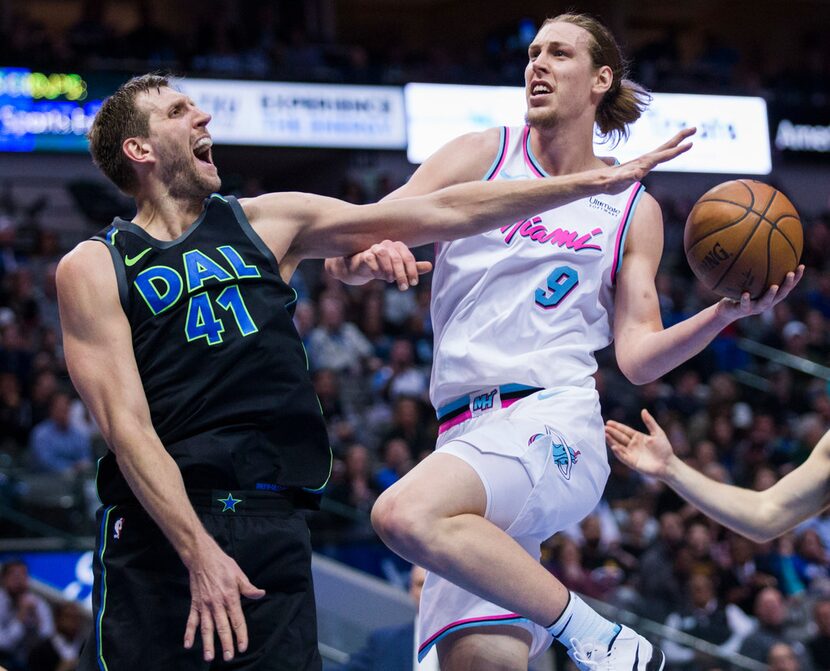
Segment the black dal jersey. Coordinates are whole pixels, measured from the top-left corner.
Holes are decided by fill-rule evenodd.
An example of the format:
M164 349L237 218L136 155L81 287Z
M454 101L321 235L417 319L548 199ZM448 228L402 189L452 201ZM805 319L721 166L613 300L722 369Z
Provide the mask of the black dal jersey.
M280 278L277 260L251 226L236 199L215 194L206 200L203 214L181 237L172 241L158 241L134 223L118 218L94 238L108 245L115 265L121 302L132 329L133 348L155 430L180 469L187 490L254 489L277 491L286 487L320 491L330 475L331 454L320 406L310 380L305 350L292 322L296 293ZM99 463L98 491L104 505L135 500L110 451Z

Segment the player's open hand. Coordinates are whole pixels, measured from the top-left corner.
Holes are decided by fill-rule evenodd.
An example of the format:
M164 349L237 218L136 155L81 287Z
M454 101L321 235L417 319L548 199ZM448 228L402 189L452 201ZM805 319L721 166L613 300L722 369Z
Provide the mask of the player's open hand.
M624 424L609 419L605 426L605 434L607 442L616 456L629 467L647 475L662 478L666 475L668 464L674 456L671 445L665 433L653 417L647 410L643 409L640 414L649 432L649 436Z
M191 607L184 638L184 647L189 649L193 646L198 626L202 640L204 661L212 661L215 656L215 638L218 636L222 658L227 661L233 659L236 649L241 653L246 651L248 644L247 627L241 606L240 595L254 599L265 597L265 591L256 587L251 583L235 561L216 546L199 553L195 560L189 565L191 598Z
M385 240L353 256L326 260L325 267L330 274L342 282L354 285L360 285L374 279L397 283L399 289L403 291L418 284L419 276L432 270L432 263L425 261L417 261L411 251L404 243Z
M639 157L616 166L600 170L604 182L603 191L610 194L620 193L646 176L655 166L668 161L687 151L692 147L692 143L683 141L696 133L696 128L692 127L682 130L661 146Z
M756 315L768 310L785 299L801 280L804 274L805 266L800 264L794 272L789 272L781 285L772 285L763 296L756 300L751 299L749 292L744 292L740 300L724 298L718 303L718 313L730 322L747 316Z

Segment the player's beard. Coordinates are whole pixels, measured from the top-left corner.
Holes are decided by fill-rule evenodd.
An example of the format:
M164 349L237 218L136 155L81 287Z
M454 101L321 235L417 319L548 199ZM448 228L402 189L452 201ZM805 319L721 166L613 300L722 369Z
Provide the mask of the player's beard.
M194 158L187 154L171 152L163 161L163 168L161 172L161 178L167 186L170 196L177 200L190 201L200 201L209 196L220 188L221 181L218 175L208 176L200 172L194 164Z
M526 122L531 128L535 128L541 130L547 130L556 126L558 118L555 110L539 107L541 108L532 108L528 109L525 118Z

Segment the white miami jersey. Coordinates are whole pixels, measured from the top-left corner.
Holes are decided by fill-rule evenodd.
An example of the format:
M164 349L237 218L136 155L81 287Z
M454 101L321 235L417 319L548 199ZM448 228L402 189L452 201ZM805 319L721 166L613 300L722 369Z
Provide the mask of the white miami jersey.
M601 194L570 203L486 233L437 245L431 311L436 342L429 397L437 409L462 396L500 385L516 383L541 388L573 386L594 388L595 352L612 342L613 288L621 263L627 230L643 186L638 183L618 195ZM500 149L484 180L547 177L530 150L529 127L502 128Z

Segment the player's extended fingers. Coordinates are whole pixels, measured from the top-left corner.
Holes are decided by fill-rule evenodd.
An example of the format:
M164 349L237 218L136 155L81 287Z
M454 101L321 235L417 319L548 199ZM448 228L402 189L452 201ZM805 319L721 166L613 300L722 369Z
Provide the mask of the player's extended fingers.
M607 423L605 429L606 436L610 438L615 442L621 445L626 445L630 442L631 437L616 427L611 426Z
M629 438L635 434L635 430L627 425L621 423L614 420L608 420L606 423L606 427L612 428L621 433Z
M381 244L375 244L369 249L375 256L378 262L382 274L382 278L391 283L395 279L394 270L390 253L388 249Z
M762 297L757 302L755 312L762 312L770 308L776 301L776 297L779 293L779 285L771 285Z
M643 408L641 411L641 416L645 425L648 430L650 434L655 435L663 432L661 428L653 416L649 412L647 409Z
M226 609L233 608L228 602L217 604L213 611L213 618L215 622L215 631L220 643L220 647L223 658L226 662L234 658L234 642L233 633ZM238 594L235 594L237 603L238 606Z
M206 604L202 604L199 615L200 619L200 633L202 638L203 650L203 657L205 661L212 661L214 658L214 624L211 610Z
M417 263L414 256L409 248L403 243L397 241L396 246L404 265L406 274L405 280L409 286L416 286L419 280Z
M431 262L427 261L417 261L416 264L417 271L419 275L428 273L432 270L433 266Z
M234 604L228 604L228 610L229 620L232 631L235 638L238 651L242 653L247 650L248 640L247 624L239 600Z
M696 133L696 127L689 127L683 129L674 135L674 136L657 148L658 151L669 149L680 145L683 141Z
M195 634L200 621L199 611L197 606L191 602L191 607L186 626L184 638L184 647L189 650L193 645L195 638Z
M409 288L409 281L406 264L400 253L397 250L391 254L391 260L394 279L398 286L399 290L403 291Z

